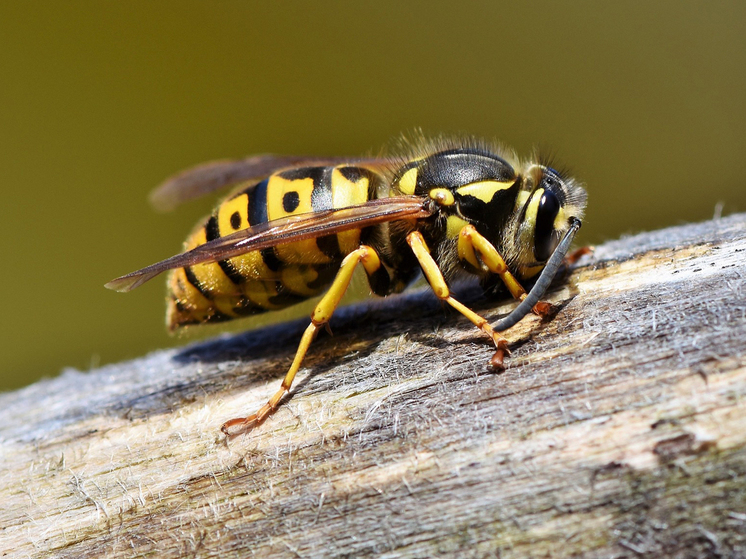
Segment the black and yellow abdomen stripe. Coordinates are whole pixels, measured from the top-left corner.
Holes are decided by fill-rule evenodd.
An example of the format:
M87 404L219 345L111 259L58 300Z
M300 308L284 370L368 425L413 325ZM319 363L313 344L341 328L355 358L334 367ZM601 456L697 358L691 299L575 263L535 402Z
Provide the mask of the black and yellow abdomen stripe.
M350 230L339 233L251 252L225 260L172 270L169 280L167 325L172 330L184 325L223 321L287 307L323 292L332 280L343 258L360 246L360 230ZM334 167L305 167L277 173L258 183L250 185L220 204L212 215L191 234L184 245L189 250L207 242L243 229L289 216L340 208L366 203L375 192L380 178L369 169L343 165Z

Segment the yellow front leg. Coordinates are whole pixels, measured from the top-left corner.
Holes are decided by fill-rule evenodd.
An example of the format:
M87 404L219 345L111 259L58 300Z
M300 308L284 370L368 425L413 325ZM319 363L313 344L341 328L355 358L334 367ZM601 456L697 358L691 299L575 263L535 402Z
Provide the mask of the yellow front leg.
M491 361L491 365L498 369L504 369L503 360L504 356L509 355L506 339L492 329L487 320L458 301L451 297L449 288L437 264L430 254L429 250L421 233L416 230L407 236L407 241L418 261L429 284L438 298L446 302L466 317L493 340L497 349Z
M476 255L484 263L491 272L499 276L513 297L521 301L528 295L515 276L511 273L502 257L492 243L479 233L473 225L466 225L460 230L457 244L459 257L478 268L479 264ZM532 309L535 314L544 317L552 311L552 304L545 302L538 302Z
M232 419L224 423L220 429L228 436L237 435L250 429L264 421L278 406L281 400L288 392L312 341L316 336L319 329L327 325L351 281L355 267L361 262L367 273L371 275L380 268L381 264L378 255L373 248L363 245L345 257L333 282L329 289L313 310L311 317L311 324L306 328L292 363L282 382L280 389L256 412L246 417Z

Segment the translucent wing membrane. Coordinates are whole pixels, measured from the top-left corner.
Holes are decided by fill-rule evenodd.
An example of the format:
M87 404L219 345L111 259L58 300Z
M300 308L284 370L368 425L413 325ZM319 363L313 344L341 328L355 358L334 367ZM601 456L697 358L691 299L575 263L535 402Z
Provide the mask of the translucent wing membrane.
M401 219L422 219L432 215L432 211L426 208L422 198L417 196L401 196L375 200L357 206L298 215L272 221L242 230L206 243L186 252L110 281L104 287L121 292L130 291L161 273L168 270L208 262L220 261L252 251L327 235L347 230L366 227L374 224Z
M262 179L279 170L303 166L332 166L344 163L353 163L358 165L379 166L385 164L385 160L376 158L367 159L338 157L323 158L308 156L286 156L262 154L239 160L219 160L201 164L174 175L153 190L150 195L150 203L160 211L169 211L186 202L214 192L222 188L245 181Z

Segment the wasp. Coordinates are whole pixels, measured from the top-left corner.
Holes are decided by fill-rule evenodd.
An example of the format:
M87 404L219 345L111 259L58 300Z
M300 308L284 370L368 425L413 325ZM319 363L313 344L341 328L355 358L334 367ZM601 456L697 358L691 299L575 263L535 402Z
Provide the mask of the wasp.
M490 364L502 369L504 356L509 354L507 340L499 334L532 312L546 315L549 305L539 301L561 265L580 226L587 193L579 182L535 158L521 160L509 149L472 139L419 139L397 156L359 159L261 155L239 160L210 162L187 170L164 182L151 196L155 205L166 209L229 185L237 187L187 239L184 252L106 283L107 288L126 292L169 270L167 324L171 331L187 325L220 322L283 308L324 293L315 307L291 365L276 393L256 413L224 422L221 430L227 435L239 434L263 422L278 406L288 392L314 337L327 325L360 264L374 294L381 296L402 292L421 272L438 298L460 312L493 341L496 349ZM486 288L498 278L514 298L522 301L510 314L493 325L452 296L448 284L461 275L477 276ZM528 294L522 284L536 280Z

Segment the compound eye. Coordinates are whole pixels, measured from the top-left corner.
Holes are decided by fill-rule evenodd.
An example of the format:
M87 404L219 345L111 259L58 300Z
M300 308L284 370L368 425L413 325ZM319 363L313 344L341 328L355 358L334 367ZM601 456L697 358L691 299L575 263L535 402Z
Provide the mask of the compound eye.
M560 233L554 229L554 223L560 208L560 203L558 198L554 193L549 190L545 190L539 203L536 216L534 236L534 253L535 257L538 262L543 262L547 261L558 244L560 239Z

